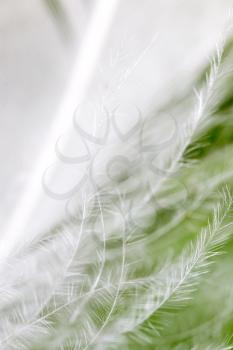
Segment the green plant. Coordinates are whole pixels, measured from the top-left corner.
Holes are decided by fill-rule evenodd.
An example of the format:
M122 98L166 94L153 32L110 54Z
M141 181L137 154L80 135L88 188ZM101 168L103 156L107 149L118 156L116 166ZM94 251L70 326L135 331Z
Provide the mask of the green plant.
M232 269L233 227L232 214L233 168L231 157L233 151L232 90L233 79L231 65L233 55L232 40L231 35L215 53L210 65L197 83L196 96L190 90L185 98L164 106L163 111L189 112L189 117L177 123L172 140L161 145L154 144L153 135L157 121L155 116L139 125L132 137L143 136L138 149L133 142L126 146L130 160L130 168L123 157L116 157L117 165L128 166L127 173L118 171L103 183L94 183L94 194L89 198L83 190L83 197L78 211L66 221L59 223L53 230L9 257L1 268L0 281L1 298L0 305L1 314L0 341L1 349L61 349L65 350L78 349L120 349L127 350L152 349L177 350L194 349L231 349L233 344L231 337L233 331L232 308Z

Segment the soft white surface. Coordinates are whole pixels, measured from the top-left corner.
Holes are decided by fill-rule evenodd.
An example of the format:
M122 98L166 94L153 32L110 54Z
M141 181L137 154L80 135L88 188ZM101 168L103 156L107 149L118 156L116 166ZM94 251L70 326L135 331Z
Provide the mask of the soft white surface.
M36 0L6 1L1 0L0 5L0 54L1 58L0 101L1 114L0 121L0 156L1 160L0 191L1 197L0 216L2 229L10 218L12 213L17 207L18 200L29 180L40 149L46 137L46 133L52 120L56 117L57 108L64 93L64 87L69 76L80 39L83 35L86 21L93 2L69 0L63 2L74 31L73 42L67 43L41 2ZM132 106L138 105L144 116L150 111L157 108L172 95L181 91L192 82L196 72L207 62L209 54L212 52L226 21L231 2L227 0L163 0L159 1L149 0L121 0L118 11L109 35L109 39L101 60L87 100L99 101L99 96L106 95L106 102L109 109L119 104L124 107L128 103ZM64 202L55 200L42 193L42 200L27 227L27 233L48 229L64 216ZM58 172L58 176L54 182L60 186L68 186L71 177L70 172L64 174L64 166ZM87 130L91 133L96 129L91 118L87 115L84 119ZM121 126L125 128L133 123L135 116L130 113ZM112 68L109 63L111 55L116 58L120 53L120 57ZM119 79L125 71L127 79L119 84ZM83 170L77 169L79 178ZM155 39L152 45L150 40Z

